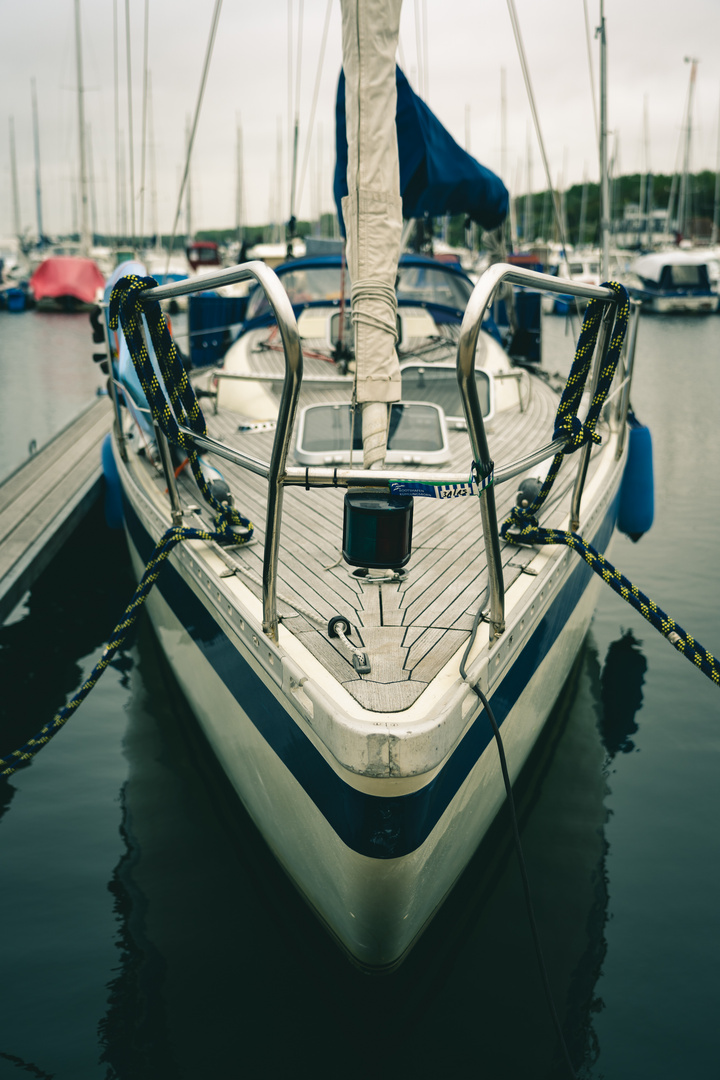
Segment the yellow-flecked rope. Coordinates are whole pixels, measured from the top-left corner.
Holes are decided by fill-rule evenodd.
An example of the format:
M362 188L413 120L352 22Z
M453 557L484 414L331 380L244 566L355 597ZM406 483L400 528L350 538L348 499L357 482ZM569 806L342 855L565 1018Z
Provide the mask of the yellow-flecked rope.
M557 413L554 438L565 435L565 448L555 456L541 488L533 503L526 507L515 506L501 528L501 536L508 541L531 545L565 545L578 553L599 576L693 663L716 684L720 686L720 670L716 658L634 585L600 553L577 533L544 528L539 525L538 514L552 487L566 453L575 451L589 441L600 442L595 427L614 375L624 339L629 310L627 291L616 282L608 282L606 286L616 292L619 297L610 343L584 425L576 415L584 388L602 316L603 302L593 300L588 304L572 368Z
M170 528L158 542L130 603L90 675L70 701L35 735L23 746L0 759L0 776L10 776L24 763L32 759L61 729L88 695L125 641L170 552L179 542L195 540L240 543L247 543L253 532L253 525L232 507L215 499L204 477L193 442L179 428L180 423L199 434L206 434L205 420L169 332L164 316L157 301L142 307L139 297L142 291L157 284L153 278L140 278L134 275L122 279L112 292L110 304L110 326L114 329L121 323L136 370L154 418L169 440L184 449L188 457L196 480L206 500L216 512L216 531L178 527ZM163 381L163 387L151 362L141 327L143 313L146 318Z
M168 530L159 541L130 602L120 622L116 625L100 659L85 682L71 700L23 746L0 759L0 776L10 776L24 763L33 758L61 729L88 695L125 641L139 614L146 599L157 580L164 562L174 547L181 541L192 540L212 541L221 539L220 534L193 528L176 528Z
M200 435L207 435L204 416L168 329L164 314L157 301L141 302L140 293L158 284L153 278L129 275L119 280L110 294L109 321L112 330L121 325L133 363L154 419L169 441L185 451L198 486L205 500L216 512L215 526L224 538L234 543L246 543L253 535L253 525L234 508L218 501L213 495L201 469L195 443L180 430L180 424ZM150 359L142 328L144 314L163 381L162 385ZM242 532L233 531L239 527Z

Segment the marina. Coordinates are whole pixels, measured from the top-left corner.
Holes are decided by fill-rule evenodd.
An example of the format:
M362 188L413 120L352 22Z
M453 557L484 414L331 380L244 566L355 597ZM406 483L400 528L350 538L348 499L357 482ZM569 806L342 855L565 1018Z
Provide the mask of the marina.
M559 1076L506 821L472 863L457 895L396 975L377 981L349 967L266 852L248 820L233 809L211 756L198 747L191 718L144 622L137 640L108 671L69 725L31 765L3 782L1 897L5 971L0 1076L18 1075L13 1057L57 1077L192 1076L235 1069L238 1039L248 1034L243 1067L252 1075L279 1075L294 1067L328 1077L348 1040L359 1047L346 1074L361 1076L383 1057L388 1075L409 1070L426 1078L448 1067L473 1072L481 1034L487 1071L499 1077ZM670 1080L683 1071L712 1071L716 1048L718 933L717 761L717 691L609 590L601 593L578 673L549 723L548 741L519 799L522 835L544 947L574 1052L586 1062L584 1076L636 1077L639 1071ZM714 570L718 496L716 424L699 407L691 379L677 375L681 364L714 395L719 390L714 317L693 318L691 329L663 315L642 320L636 375L654 437L657 484L655 526L637 545L621 537L613 554L618 565L703 639L712 641L719 600ZM37 730L86 677L133 587L120 536L106 531L101 514L90 520L0 632L6 751ZM72 316L67 344L83 362L86 395L96 391L87 320ZM365 1041L381 1010L391 1010L397 1026ZM563 320L545 318L546 351L566 333ZM312 1036L318 1012L327 1017L329 1036L320 1049ZM65 632L41 647L51 616ZM27 379L36 379L42 355L29 352ZM82 569L94 581L92 594L75 586ZM612 728L609 705L619 697L625 704Z
M73 2L79 177L69 249L43 233L38 103L32 79L37 245L22 233L15 119L10 117L10 173L15 239L0 261L0 811L3 821L0 908L15 984L1 999L0 1069L51 1077L249 1075L570 1077L580 1080L704 1071L712 1057L714 955L718 952L717 733L717 426L707 407L717 389L719 168L710 222L708 178L691 176L699 59L693 55L677 161L658 250L643 253L641 233L654 208L647 147L636 209L615 183L608 116L607 36L603 0L597 32L599 107L592 93L599 175L595 248L581 253L589 205L584 184L576 253L569 243L562 177L555 190L514 0L507 0L509 25L540 151L556 243L540 237L508 184L503 68L501 174L470 153L470 111L463 149L428 106L428 12L414 8L418 68L405 75L403 0L342 0L334 48L342 63L335 104L334 214L322 213L321 184L312 195L318 225L297 222L332 10L328 2L304 161L299 150L303 8L288 4L287 192L283 190L280 120L271 221L287 199L288 225L245 233L243 134L236 119L236 232L196 234L191 160L223 0L216 0L167 256L156 223L145 238L146 141L154 141L145 5L141 184L134 172L129 4L125 12L130 202L124 204L115 7L116 238L98 237L80 0ZM614 247L620 213L638 226L635 252ZM171 259L184 202L186 271ZM595 80L586 6L587 64Z

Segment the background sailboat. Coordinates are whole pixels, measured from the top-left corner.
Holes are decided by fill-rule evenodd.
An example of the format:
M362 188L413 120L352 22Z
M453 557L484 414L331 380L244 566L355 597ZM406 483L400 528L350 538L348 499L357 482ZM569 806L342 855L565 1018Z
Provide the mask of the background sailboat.
M91 307L96 301L104 286L105 280L97 264L90 256L93 238L90 227L89 189L86 144L87 133L85 119L80 0L74 0L77 85L80 197L80 240L77 254L53 254L42 262L30 279L30 287L39 308L48 308L56 310L74 310Z

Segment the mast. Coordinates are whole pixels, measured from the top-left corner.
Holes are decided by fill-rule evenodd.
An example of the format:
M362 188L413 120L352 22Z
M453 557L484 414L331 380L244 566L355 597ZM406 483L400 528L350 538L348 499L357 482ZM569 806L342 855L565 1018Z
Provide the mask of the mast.
M500 73L501 77L501 177L509 190L511 186L509 182L507 160L507 106L506 83L506 70L503 66ZM516 250L517 246L517 233L514 201L511 195L509 202L509 211L507 219L507 229L509 229L509 247L511 251ZM507 235L503 228L503 236Z
M600 165L601 191L601 224L602 280L606 282L609 278L610 209L609 202L608 137L607 106L607 49L604 10L604 0L600 0L600 24L598 31L600 42Z
M119 86L118 51L117 0L113 0L113 60L114 82L114 124L115 146L115 177L116 243L118 243L122 225L121 194L122 177L121 168L120 139L119 110Z
M191 148L191 141L190 118L186 116L186 150L188 166L187 170L186 197L186 246L192 242L193 236L192 205L192 189L190 168Z
M149 78L148 65L149 8L149 0L145 0L144 39L143 62L143 92L141 150L140 204L140 226L139 233L140 247L144 248L144 218L145 196L146 164L147 127L148 113L148 82Z
M533 184L532 155L532 146L530 126L528 122L526 133L527 181L527 193L524 205L524 217L523 232L525 243L529 244L534 241L533 202L532 188Z
M39 133L37 98L35 77L31 78L33 127L35 171L36 207L38 239L38 244L41 248L44 243L44 234L42 212L41 179Z
M647 191L647 183L649 167L648 164L648 136L647 93L644 97L643 120L643 170L640 176L637 244L639 248L642 246L642 234L647 231L647 222L643 220L645 212L645 207Z
M88 177L90 200L90 230L93 244L98 231L98 225L95 174L93 157L91 125L88 122L86 135L87 139Z
M77 67L78 97L78 124L79 146L80 180L80 246L82 254L88 255L91 245L91 240L89 224L88 189L86 153L85 144L84 90L83 79L81 30L80 17L80 0L75 0L76 63Z
M236 238L239 245L242 245L243 233L243 218L244 214L243 199L243 187L244 183L243 170L243 153L242 130L241 124L238 119L236 137Z
M718 127L717 140L716 163L716 172L714 198L714 203L713 224L711 238L711 244L715 246L718 242L718 230L720 215L720 106L718 112Z
M582 247L584 243L584 239L586 223L588 194L588 182L587 167L585 164L583 174L583 183L581 201L580 215L578 233L578 247Z
M152 81L151 72L148 70L148 145L151 191L151 220L150 224L151 232L154 238L153 246L162 246L159 235L156 163L155 155L154 122L152 95Z
M14 117L9 117L9 136L12 186L13 200L13 210L15 234L19 242L21 238L21 222L19 204L19 194L15 145Z
M299 107L301 83L301 58L303 27L303 1L299 0L298 13L298 47L296 69L296 80L293 128L291 147L290 211L290 215L286 234L287 244L287 255L291 258L293 251L293 242L296 226L296 213L297 175L299 136Z
M684 57L685 62L691 65L686 118L684 155L683 166L678 203L678 231L683 238L690 222L690 193L689 176L692 123L692 109L698 59L690 57Z
M129 132L128 139L129 163L130 211L131 245L134 249L136 241L135 214L134 165L132 91L130 20L129 0L125 0L127 83L128 107L128 126Z

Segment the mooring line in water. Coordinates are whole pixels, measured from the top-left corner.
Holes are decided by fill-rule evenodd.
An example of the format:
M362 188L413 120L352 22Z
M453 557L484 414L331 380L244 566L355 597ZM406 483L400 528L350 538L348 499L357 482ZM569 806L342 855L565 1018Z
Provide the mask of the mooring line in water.
M611 281L603 284L618 295L619 299L609 346L584 424L577 416L600 326L604 305L602 301L591 300L587 307L572 367L557 411L553 439L565 435L565 447L553 459L546 477L532 502L526 506L516 505L500 529L501 537L509 542L525 545L565 545L578 553L598 575L632 606L680 652L698 667L710 680L720 687L720 669L716 658L638 588L577 532L540 527L538 515L552 488L566 453L572 453L590 442L601 442L595 427L613 379L624 341L629 312L628 293L622 285Z
M636 610L672 644L674 648L692 662L716 685L720 686L720 668L714 655L708 651L650 598L641 591L598 551L577 533L528 525L519 535L523 543L543 545L564 545L577 552L610 587Z
M514 843L524 892L527 914L546 1000L569 1074L574 1080L578 1077L573 1066L555 1005L539 934L529 882L529 877L522 847L513 792L508 770L504 747L498 724L488 700L478 686L469 680L466 669L466 663L474 643L480 622L483 617L483 602L481 601L475 616L469 640L460 663L460 676L467 682L478 697L489 719L497 746L501 769L506 792L508 809L510 816Z
M101 657L88 678L67 705L62 708L46 725L23 746L0 759L0 776L11 776L23 763L32 759L61 729L88 695L125 641L137 618L144 603L156 582L165 560L176 545L185 540L223 541L223 534L192 528L175 527L168 530L158 542L132 598L125 611L123 617L114 629Z

